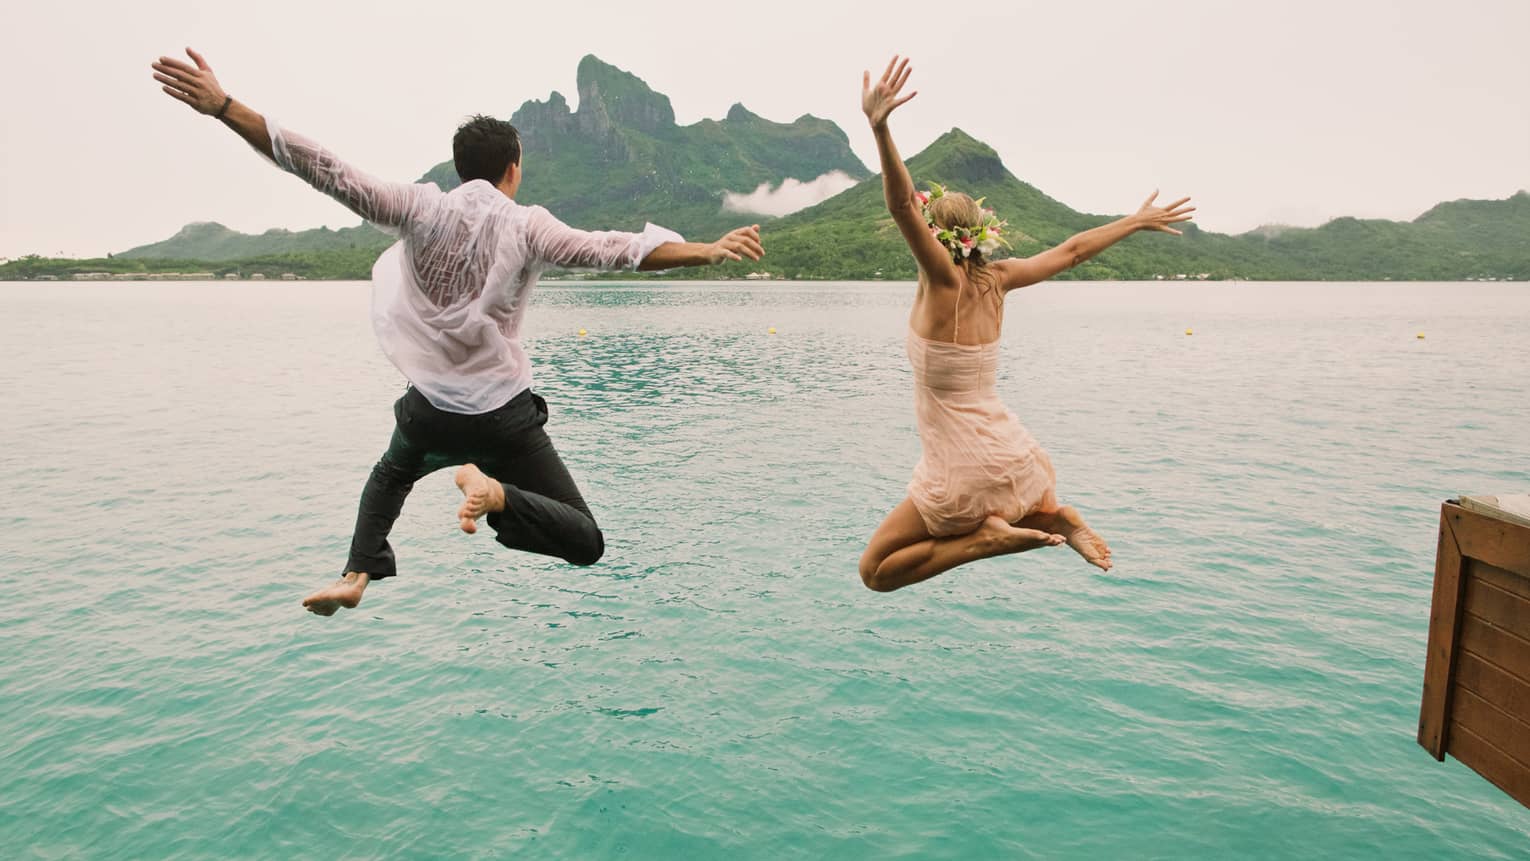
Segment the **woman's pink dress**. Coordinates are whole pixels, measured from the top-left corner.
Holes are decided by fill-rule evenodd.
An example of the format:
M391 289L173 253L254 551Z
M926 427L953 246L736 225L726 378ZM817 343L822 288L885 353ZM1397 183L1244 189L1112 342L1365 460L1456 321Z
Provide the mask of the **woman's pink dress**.
M917 421L923 452L907 491L932 537L958 535L975 531L990 514L1012 523L1033 512L1056 510L1055 474L1049 457L1018 419L999 399L995 388L1000 344L966 345L928 340L909 330L906 347L913 370Z

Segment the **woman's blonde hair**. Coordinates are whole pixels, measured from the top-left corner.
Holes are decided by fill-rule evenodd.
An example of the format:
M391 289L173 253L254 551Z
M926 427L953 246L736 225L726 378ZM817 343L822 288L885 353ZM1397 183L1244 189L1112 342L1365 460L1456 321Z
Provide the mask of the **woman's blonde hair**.
M942 195L931 200L927 204L929 215L935 226L943 230L952 230L964 227L974 229L983 224L984 213L980 204L969 195L961 192L946 191ZM980 295L987 295L994 286L993 280L986 271L987 257L975 249L971 255L954 261L979 288Z
M965 193L949 191L929 202L928 208L935 225L943 230L948 230L963 227L975 228L982 224L983 220L982 210L977 201Z

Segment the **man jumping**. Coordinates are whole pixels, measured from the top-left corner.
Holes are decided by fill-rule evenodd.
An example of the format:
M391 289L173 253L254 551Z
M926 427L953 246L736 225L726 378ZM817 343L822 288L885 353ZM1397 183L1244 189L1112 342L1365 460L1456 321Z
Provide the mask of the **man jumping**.
M531 367L521 343L521 326L533 286L546 268L634 269L648 271L762 257L758 225L736 229L713 243L687 243L676 233L649 223L641 233L583 231L569 227L540 206L522 206L513 200L523 175L518 133L510 123L478 115L457 129L453 142L454 163L463 185L445 193L434 184L386 183L353 168L311 140L281 127L225 93L202 55L187 48L192 64L164 56L151 65L165 93L205 115L213 116L278 165L399 239L373 265L372 321L381 349L409 381L409 389L394 405L396 424L390 444L363 489L345 573L338 582L305 598L304 607L324 617L358 605L369 582L396 575L396 562L387 537L414 482L439 468L460 465L455 479L465 498L457 513L461 530L475 533L477 519L485 516L498 541L511 549L558 557L574 565L593 565L604 552L603 534L543 428L548 414L545 401L532 391Z

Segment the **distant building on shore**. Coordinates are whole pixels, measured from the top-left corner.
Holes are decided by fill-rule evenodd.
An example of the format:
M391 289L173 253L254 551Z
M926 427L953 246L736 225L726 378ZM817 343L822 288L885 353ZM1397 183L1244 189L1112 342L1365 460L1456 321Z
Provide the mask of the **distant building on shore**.
M156 272L152 273L134 272L121 273L99 272L78 272L63 276L66 280L79 281L113 281L120 282L143 281L215 281L218 277L214 272ZM47 281L59 281L62 277L55 275L35 275L30 280ZM236 280L242 277L235 272L222 276L227 280Z

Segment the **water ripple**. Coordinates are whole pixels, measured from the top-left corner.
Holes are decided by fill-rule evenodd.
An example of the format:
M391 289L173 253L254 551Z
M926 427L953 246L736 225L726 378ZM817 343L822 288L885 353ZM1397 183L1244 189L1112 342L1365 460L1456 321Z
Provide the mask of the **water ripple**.
M1011 299L1001 391L1057 462L1061 492L1112 539L1120 568L1100 576L1060 550L986 562L890 597L864 591L854 570L861 543L900 494L917 455L902 342L907 285L545 285L529 339L556 441L608 534L608 557L590 570L510 553L453 529L456 493L445 473L420 481L394 533L403 576L373 587L362 610L323 621L303 614L296 601L341 566L359 487L387 439L400 382L372 345L362 285L113 285L1 290L8 420L0 428L0 561L12 592L0 613L0 844L10 856L118 858L289 857L1129 857L1522 858L1530 827L1523 810L1458 763L1437 764L1414 743L1439 501L1456 493L1530 487L1530 403L1517 370L1530 366L1530 291L1510 285L1050 285Z

